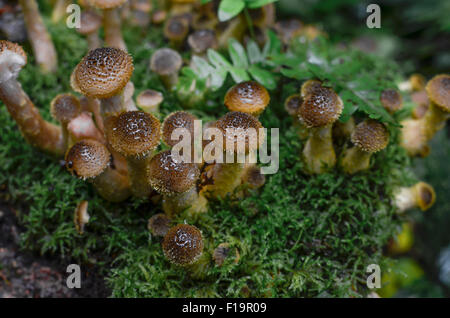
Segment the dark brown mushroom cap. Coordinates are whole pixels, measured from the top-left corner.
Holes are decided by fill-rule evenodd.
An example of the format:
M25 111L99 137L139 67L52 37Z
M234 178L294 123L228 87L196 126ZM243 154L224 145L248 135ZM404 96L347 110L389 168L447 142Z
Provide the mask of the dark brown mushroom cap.
M351 136L351 140L353 144L357 147L366 152L373 153L379 151L383 149L388 145L389 139L389 133L386 127L381 123L372 119L368 119L358 124L353 132Z
M155 236L165 236L170 228L171 219L165 214L163 213L159 213L154 215L149 219L148 224L148 228L151 233Z
M130 79L134 69L132 58L127 52L116 48L98 48L89 52L76 67L71 78L71 85L74 90L81 93L86 96L103 99L112 97L121 93Z
M403 104L403 100L401 95L397 90L391 89L387 89L382 91L380 97L380 101L383 106L388 112L393 113L401 109L401 108Z
M270 97L268 92L262 85L255 81L245 81L247 82L242 82L231 87L226 94L224 103L230 111L236 111L243 112L251 114L256 114L262 112L270 102Z
M98 30L102 25L102 17L93 11L84 11L81 13L80 20L80 26L81 27L76 30L81 34L86 35L99 31Z
M322 88L322 84L320 81L312 79L305 81L302 85L300 91L302 97L304 98L308 95L313 92L317 89Z
M138 107L146 108L153 107L157 106L163 102L164 98L162 93L155 90L149 89L143 91L137 96L136 101Z
M52 117L62 123L67 123L71 120L79 115L81 111L81 106L80 102L77 97L71 94L59 94L52 100L51 105L51 113Z
M339 96L331 89L322 87L316 89L305 97L303 102L299 109L298 114L299 120L304 123L308 127L323 127L336 121L342 112L343 107L343 103Z
M130 111L122 113L118 116L111 119L106 122L106 132L110 143L114 150L126 157L137 157L146 155L160 144L160 129L161 129L159 120L151 114L140 111Z
M124 4L127 0L89 0L90 5L95 6L96 8L104 10L105 9L112 9L117 8Z
M286 100L284 105L285 107L286 112L287 111L289 115L294 116L296 115L300 107L303 102L303 98L299 95L301 94L296 94L289 96Z
M264 140L263 136L259 136L259 129L263 127L259 120L253 116L249 114L241 112L229 112L216 121L213 126L221 131L224 137L223 142L224 151L229 149L225 149L227 140L230 142L234 142L234 151L236 154L239 150L237 144L240 139L244 138L245 142L245 152L247 153L251 151L257 150ZM254 130L256 134L257 140L256 145L250 143L249 136L251 136L250 130Z
M159 153L152 158L149 164L148 169L149 182L155 190L164 195L170 196L183 193L193 188L200 174L198 167L195 163L186 163L173 157L171 151L167 150Z
M90 178L94 178L100 175L109 165L111 156L105 145L95 140L87 139L79 142L72 146L68 151L65 158L66 166L69 172L78 177L83 179Z
M150 64L151 70L160 75L169 75L175 73L179 71L182 65L182 59L179 53L173 49L167 48L163 48L155 51L151 58Z
M178 40L182 40L188 35L189 29L189 24L186 18L185 18L181 16L174 16L169 18L166 22L164 26L164 36L169 39L177 41Z
M165 255L169 261L175 264L183 266L189 265L194 263L199 259L202 254L204 246L202 235L199 229L194 226L185 224L180 224L171 228L165 236L162 245L163 250Z
M173 131L178 128L185 128L189 131L191 135L192 141L194 137L194 122L198 118L188 112L182 111L178 111L169 115L164 121L162 127L162 139L168 146L172 147L177 144L180 140L172 140L171 137Z
M430 101L440 108L443 112L450 112L450 75L445 74L441 74L434 77L427 83L426 88L427 93Z
M209 29L201 29L203 30L198 30L191 34L188 38L188 43L193 52L199 54L206 52L208 49L217 47L217 39L214 31Z

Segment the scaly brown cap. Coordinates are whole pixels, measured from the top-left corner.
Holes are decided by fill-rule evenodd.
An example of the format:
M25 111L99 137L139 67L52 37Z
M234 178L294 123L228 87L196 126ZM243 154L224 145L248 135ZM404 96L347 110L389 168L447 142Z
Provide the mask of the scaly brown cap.
M450 112L450 75L445 74L441 74L434 77L427 83L426 88L427 93L430 100L432 102L437 106L444 112Z
M192 264L198 260L202 254L204 246L202 235L199 229L194 226L185 224L180 224L171 228L165 236L162 245L163 250L165 255L169 261L177 265L184 266Z
M171 137L173 131L178 128L185 128L189 131L191 135L192 141L194 137L194 122L198 118L188 112L182 111L177 111L167 116L163 123L162 128L162 139L168 146L172 147L177 144L180 140L172 140Z
M167 48L163 48L155 51L151 58L150 64L151 70L160 75L169 75L175 73L179 71L182 65L182 59L179 53L173 49Z
M60 94L55 97L51 103L51 113L52 117L62 123L67 124L71 120L76 117L81 113L81 107L80 102L77 97L71 94Z
M353 132L351 136L351 140L355 146L366 152L373 153L379 151L383 149L388 145L389 139L389 133L385 126L381 123L372 119L368 119L358 124Z
M296 115L300 107L303 102L303 98L299 95L301 94L296 94L289 96L285 101L285 105L284 103L285 109L289 115L294 116Z
M114 150L126 157L134 157L145 156L159 145L160 141L160 123L158 119L151 114L140 111L131 111L122 113L118 116L112 118L106 122L106 132L110 143Z
M87 35L98 31L98 30L102 25L102 17L93 11L84 11L81 13L80 20L80 28L77 29L78 32L83 35Z
M194 187L200 174L198 167L195 163L188 163L177 161L172 155L170 149L159 153L151 159L148 169L149 182L155 190L164 195L170 196L183 193L191 189Z
M96 8L104 10L105 9L112 9L117 8L124 4L127 0L89 0L89 1L91 5L96 7Z
M105 145L97 141L89 139L87 139L77 143L70 148L66 154L65 160L66 162L66 169L74 175L81 179L94 178L100 175L109 166L110 162L111 156Z
M321 87L316 89L312 92L305 96L305 98L299 109L298 116L300 121L301 121L308 127L322 127L331 124L337 120L342 112L343 107L343 103L339 96L330 88Z
M393 113L401 109L403 104L403 100L401 95L397 90L391 89L385 89L387 90L383 90L380 96L380 101L382 105L389 113Z
M255 81L248 81L246 82L242 82L231 87L226 94L225 99L225 104L230 111L235 111L244 112L253 115L259 114L266 108L270 101L270 97L268 92L262 85Z
M199 54L206 52L209 49L213 49L217 48L218 42L217 44L217 39L214 31L209 29L201 29L203 30L198 30L191 34L188 38L188 43L193 52Z
M103 99L112 97L121 93L130 79L134 69L132 58L127 52L116 48L98 48L89 52L76 67L71 78L71 85L74 90L86 96Z

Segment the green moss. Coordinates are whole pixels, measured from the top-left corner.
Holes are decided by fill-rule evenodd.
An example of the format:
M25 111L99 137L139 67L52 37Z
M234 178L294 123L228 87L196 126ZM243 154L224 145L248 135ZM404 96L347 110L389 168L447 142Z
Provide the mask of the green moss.
M390 200L392 189L396 186L412 182L414 176L408 171L409 161L404 152L394 143L375 156L372 170L350 177L344 176L337 171L314 177L303 174L300 156L302 146L283 107L283 99L299 87L300 82L290 82L272 96L271 107L260 117L264 127L280 127L280 173L269 176L264 187L243 200L235 202L228 200L212 202L208 213L193 220L183 215L175 221L191 223L201 229L206 241L206 254L210 255L217 245L226 241L239 249L240 257L238 264L228 261L220 268L210 261L202 279L195 278L183 269L170 264L163 256L159 238L151 237L146 227L148 219L162 208L140 200L129 200L120 204L111 204L101 199L90 185L71 177L57 161L38 152L25 144L16 126L2 104L0 108L0 184L6 184L5 198L20 206L20 219L26 230L22 238L24 248L85 263L99 264L113 290L113 297L217 297L250 296L257 297L338 296L363 295L369 291L365 287L367 265L382 262L382 248L398 224ZM50 100L59 93L70 91L69 75L86 51L86 42L73 31L59 25L50 28L59 55L60 66L57 74L44 76L39 73L28 47L29 63L21 73L20 79L25 89L48 120ZM165 100L161 108L164 115L181 108L173 95L165 91L158 79L149 69L149 59L154 49L163 45L161 31L153 26L150 33L143 34L135 29L128 29L125 36L136 67L132 80L136 87L136 95L147 87L163 91ZM210 96L211 101L193 112L203 119L216 118L227 111L222 102L225 87ZM76 233L72 222L73 212L79 200L88 200L91 218L83 236Z

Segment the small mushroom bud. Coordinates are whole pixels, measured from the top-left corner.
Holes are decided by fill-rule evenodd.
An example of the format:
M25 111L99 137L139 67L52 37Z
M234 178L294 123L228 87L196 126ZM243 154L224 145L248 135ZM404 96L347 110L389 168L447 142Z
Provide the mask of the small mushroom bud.
M259 116L264 110L270 102L270 97L268 92L262 85L257 82L253 81L248 81L246 82L242 82L231 87L226 94L224 103L228 109L232 112L243 112L255 116Z
M102 17L93 11L82 11L80 18L80 28L76 29L80 34L86 36L88 44L88 51L101 47L101 42L97 31L101 28L102 22Z
M174 88L178 82L178 73L181 68L182 64L182 59L180 55L177 51L167 48L163 48L155 51L151 58L150 65L151 70L158 74L165 87L170 90Z
M341 166L346 173L353 174L360 171L368 169L370 165L370 158L372 154L383 149L388 145L389 139L389 134L387 128L381 123L370 119L364 121L357 125L351 136L351 141L355 146L345 151L341 162Z
M385 110L392 114L396 112L401 109L403 104L403 100L401 95L397 90L391 89L387 89L383 91L382 90L380 97L380 101Z
M107 116L117 115L126 110L123 95L123 91L130 79L134 69L132 58L127 52L114 48L99 48L89 52L76 67L71 77L71 85L74 90L88 97L101 99L101 113L105 120Z
M6 106L10 114L16 122L27 142L41 150L57 156L63 156L65 151L65 146L62 132L60 127L54 125L44 120L37 109L22 88L20 84L17 80L20 70L26 65L27 57L21 46L8 41L0 40L0 98Z
M215 33L213 30L206 29L202 29L196 31L190 35L189 35L188 39L188 43L193 53L194 54L200 56L204 56L208 49L217 49L218 45Z
M155 114L159 113L159 107L162 102L163 102L164 98L162 93L155 90L149 89L142 91L137 97L136 102L138 107L142 109L143 111L148 113Z
M49 34L48 33L41 17L36 0L19 0L23 13L29 39L31 43L36 61L43 73L54 73L57 69L57 54L54 46Z
M77 231L80 235L84 233L84 229L86 224L89 222L90 216L88 213L88 201L82 200L77 206L74 212L74 224Z
M394 196L394 203L397 208L399 213L403 213L407 210L415 208L420 208L420 210L425 211L429 209L435 202L436 196L435 192L432 186L424 182L419 182L414 185L410 187L402 187L397 190Z
M74 95L70 94L61 94L56 96L52 101L50 110L53 118L60 122L62 128L62 132L65 145L66 149L69 142L69 135L67 127L70 121L75 118L80 114L81 110L80 102Z
M127 51L126 45L123 39L121 29L121 19L119 13L119 7L123 5L127 0L90 0L90 3L98 9L103 10L103 23L105 35L105 42L107 46Z
M160 122L155 116L141 111L124 112L116 117L112 117L107 122L105 127L107 137L113 149L122 155L127 159L131 184L132 194L137 197L146 197L150 194L152 190L146 174L148 164L152 153L160 143Z
M172 16L165 22L164 31L164 35L170 42L172 47L177 48L177 49L181 47L188 34L189 30L189 26L188 22L184 17L180 16Z
M148 228L152 235L157 236L163 237L166 235L170 228L171 219L165 214L161 213L159 213L154 215L149 219L148 224Z
M298 111L298 118L309 130L310 135L304 147L303 154L306 166L306 171L313 174L318 174L323 173L336 164L336 157L333 145L332 134L332 128L333 124L339 117L343 108L343 103L341 99L332 89L328 88L320 87L305 96L304 101Z
M113 202L119 202L128 198L131 194L129 184L127 178L115 170L110 167L111 154L103 144L97 141L87 139L77 143L69 149L65 157L66 167L72 174L81 179L90 181L104 199Z
M193 214L205 212L207 208L207 201L203 196L198 194L196 186L200 173L198 166L194 163L186 163L173 156L170 149L157 154L151 160L149 165L147 174L151 185L158 192L163 195L163 207L165 212L170 216L177 215L186 210L189 214Z
M204 246L202 234L199 229L194 226L186 224L180 224L170 228L170 229L165 236L162 245L164 254L171 263L181 266L187 266L196 263L202 255Z

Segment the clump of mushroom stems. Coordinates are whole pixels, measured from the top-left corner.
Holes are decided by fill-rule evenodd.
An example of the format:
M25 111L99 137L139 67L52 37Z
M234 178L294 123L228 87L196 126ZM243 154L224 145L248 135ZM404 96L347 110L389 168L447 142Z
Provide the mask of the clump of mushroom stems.
M57 54L55 48L48 32L44 24L38 8L37 2L34 0L18 0L21 6L24 14L24 18L26 25L28 36L32 46L35 58L43 73L52 73L56 71L58 66L57 61Z

